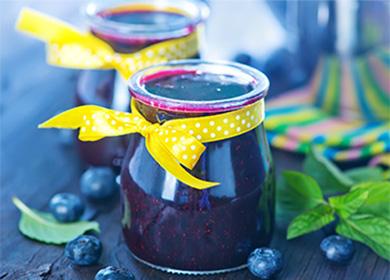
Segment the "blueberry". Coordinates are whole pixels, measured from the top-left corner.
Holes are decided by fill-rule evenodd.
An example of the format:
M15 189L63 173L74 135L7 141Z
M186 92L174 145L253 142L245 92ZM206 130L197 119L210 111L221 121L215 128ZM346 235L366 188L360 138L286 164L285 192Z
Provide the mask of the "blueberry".
M355 250L353 242L349 239L338 235L332 235L323 239L320 245L320 247L327 259L335 263L341 264L345 264L349 262L352 258Z
M73 222L78 220L84 211L84 206L80 198L74 194L68 193L59 193L52 197L49 203L49 207L51 212L56 219L60 222Z
M126 269L113 267L114 266L109 266L99 270L94 279L95 280L135 280L134 276L131 272Z
M81 191L84 195L90 199L95 200L100 200L108 198L112 196L115 192L117 188L116 180L116 176L112 169L107 167L92 167L87 170L84 173L81 177L80 181Z
M248 261L248 268L253 275L262 279L269 279L281 271L283 263L282 258L281 252L275 249L265 248L258 248L253 251L249 256Z
M81 266L87 266L92 265L97 263L101 255L102 251L102 245L99 239L93 236L89 235L82 235L67 243L65 250L65 256L74 264Z

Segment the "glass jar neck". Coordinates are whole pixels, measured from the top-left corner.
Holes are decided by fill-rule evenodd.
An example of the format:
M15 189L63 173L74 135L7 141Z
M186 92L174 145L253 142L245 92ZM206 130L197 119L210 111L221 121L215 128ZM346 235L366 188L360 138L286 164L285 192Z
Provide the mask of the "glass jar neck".
M182 112L174 112L167 110L162 109L151 106L136 100L134 100L136 109L137 109L146 120L152 123L157 123L162 124L166 121L177 119L185 118L198 117L210 115L214 114L212 113L204 113Z
M164 64L149 67L134 74L129 82L129 90L135 101L136 100L140 107L146 106L155 108L155 111L168 112L167 115L180 116L194 116L216 114L236 110L248 105L252 104L261 99L265 96L269 86L269 81L265 75L253 68L237 63L206 61L195 59L175 61Z
M199 25L203 23L208 14L208 6L202 2L195 0L189 0L175 1L169 0L162 2L154 1L132 0L128 4L114 5L106 5L91 3L87 5L85 11L89 24L89 28L94 35L110 44L116 52L131 53L156 43L176 38L187 36L195 31Z

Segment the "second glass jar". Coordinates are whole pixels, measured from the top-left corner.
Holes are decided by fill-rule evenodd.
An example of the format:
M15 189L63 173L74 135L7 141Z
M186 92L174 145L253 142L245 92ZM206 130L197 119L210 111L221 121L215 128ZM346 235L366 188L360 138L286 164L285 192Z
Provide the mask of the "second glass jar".
M196 0L167 0L162 2L157 0L148 1L144 0L131 0L124 4L117 1L91 2L84 7L84 13L88 21L91 32L101 39L109 43L115 51L122 53L132 53L155 43L186 36L201 29L201 27L208 15L209 11L208 7L204 2ZM76 94L76 101L77 105L93 104L123 111L129 111L129 98L125 84L120 76L111 70L87 70L80 73ZM108 138L95 142L83 142L76 140L81 157L90 165L120 167L127 145L127 137L119 137L115 138ZM199 53L193 57L199 57Z

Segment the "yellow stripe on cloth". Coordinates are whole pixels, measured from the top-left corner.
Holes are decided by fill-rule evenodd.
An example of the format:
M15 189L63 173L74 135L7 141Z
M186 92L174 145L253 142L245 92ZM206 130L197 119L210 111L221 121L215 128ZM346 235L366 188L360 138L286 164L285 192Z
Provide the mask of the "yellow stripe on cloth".
M111 46L102 40L96 37L91 32L81 32L71 25L49 16L33 10L24 8L20 14L15 28L47 43L47 60L49 64L67 68L86 69L116 69L124 79L128 79L133 73L148 66L165 62L169 60L188 58L194 56L198 51L198 32L192 32L189 36L157 43L131 54L116 53Z
M84 141L95 141L110 136L117 136L134 133L138 133L146 138L146 147L151 155L161 167L173 175L180 181L196 189L204 189L218 185L219 183L206 181L196 178L186 171L180 164L189 169L193 168L206 148L202 143L211 142L231 138L247 132L255 128L264 121L264 102L261 100L255 103L235 111L209 116L179 119L166 121L161 125L157 123L150 123L140 114L133 102L132 107L132 113L116 111L93 105L80 106L57 115L39 126L41 128L60 128L75 129L79 128L79 140Z

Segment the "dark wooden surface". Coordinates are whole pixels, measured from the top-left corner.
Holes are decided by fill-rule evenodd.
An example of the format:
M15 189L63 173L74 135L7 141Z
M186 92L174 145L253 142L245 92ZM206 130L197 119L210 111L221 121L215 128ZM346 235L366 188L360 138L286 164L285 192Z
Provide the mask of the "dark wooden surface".
M1 100L0 104L1 130L1 160L0 164L1 176L0 203L0 280L21 279L52 279L86 280L92 279L99 268L108 265L122 266L131 269L139 280L144 279L152 280L167 279L192 279L191 277L177 276L156 271L146 267L132 259L123 241L120 230L120 216L118 203L112 209L101 209L97 218L102 230L100 237L104 245L104 252L99 265L85 268L74 267L63 257L63 247L42 244L28 239L20 234L17 227L19 212L11 203L11 196L17 196L30 206L46 211L49 198L56 193L65 191L79 193L78 179L84 168L72 146L63 144L59 133L53 130L37 130L37 124L62 110L72 106L75 83L77 72L47 66L44 61L44 49L40 43L17 34L4 32L4 23L1 27ZM292 241L285 241L285 227L279 223L271 246L283 251L285 266L278 279L366 279L379 280L390 279L390 264L379 258L364 246L358 244L356 254L351 265L344 267L334 266L325 261L319 251L319 242L324 236L321 231ZM299 169L302 161L299 156L278 151L273 151L278 173L284 168ZM223 279L235 280L254 279L246 269L239 272L207 277L195 277L202 280Z

